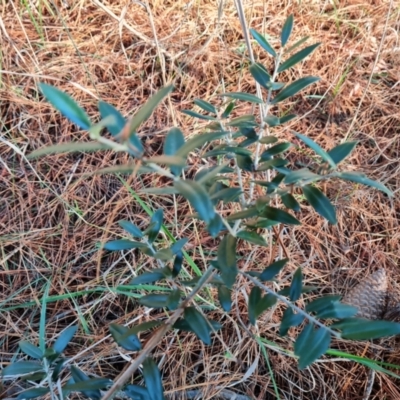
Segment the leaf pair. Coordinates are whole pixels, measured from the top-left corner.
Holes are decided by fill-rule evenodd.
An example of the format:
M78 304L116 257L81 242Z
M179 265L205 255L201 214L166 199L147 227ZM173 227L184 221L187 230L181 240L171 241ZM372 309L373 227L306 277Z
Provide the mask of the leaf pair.
M258 286L254 286L251 291L249 296L248 305L248 314L251 325L255 325L258 317L265 311L269 308L276 304L277 300L276 296L272 294L267 294L263 296L261 290Z

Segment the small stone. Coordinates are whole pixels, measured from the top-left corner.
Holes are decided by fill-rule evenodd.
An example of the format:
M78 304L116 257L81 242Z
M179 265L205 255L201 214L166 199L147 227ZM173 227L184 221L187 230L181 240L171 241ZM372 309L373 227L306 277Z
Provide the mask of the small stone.
M358 312L355 317L368 319L370 320L381 319L386 311L388 284L387 275L385 269L381 268L376 271L367 277L345 295L342 302L353 306L357 308Z

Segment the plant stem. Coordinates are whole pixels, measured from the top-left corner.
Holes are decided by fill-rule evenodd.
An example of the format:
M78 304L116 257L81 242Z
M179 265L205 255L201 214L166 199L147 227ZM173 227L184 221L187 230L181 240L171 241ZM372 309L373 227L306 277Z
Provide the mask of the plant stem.
M122 389L133 374L150 354L154 348L158 346L163 337L182 314L185 308L197 294L212 278L214 274L214 268L210 266L205 272L186 299L182 301L179 307L169 319L165 321L164 325L162 326L155 332L142 351L131 364L128 365L126 369L122 372L113 385L106 393L101 400L111 400Z
M341 334L337 332L326 326L315 318L313 317L303 310L295 305L293 303L266 286L261 283L256 279L250 275L244 272L239 272L244 276L252 282L257 286L264 290L268 293L274 295L277 299L281 301L306 318L312 323L320 327L325 329L337 338L341 338Z

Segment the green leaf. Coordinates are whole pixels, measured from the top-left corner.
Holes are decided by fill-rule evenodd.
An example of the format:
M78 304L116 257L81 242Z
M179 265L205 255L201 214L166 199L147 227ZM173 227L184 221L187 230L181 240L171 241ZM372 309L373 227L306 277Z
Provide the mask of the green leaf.
M261 160L264 161L269 159L273 156L277 154L279 154L287 150L294 145L290 144L292 143L284 142L286 143L281 143L277 144L266 150L261 154Z
M255 207L249 207L249 208L230 215L229 215L226 219L230 221L241 219L251 218L259 215L259 210Z
M236 200L242 192L241 188L237 187L229 187L231 188L226 188L219 191L210 196L211 201L212 200L216 200L220 201L221 200L224 202L232 202Z
M227 106L221 116L221 119L224 119L229 117L229 116L233 110L235 105L235 101L231 101Z
M145 230L144 234L147 234L148 238L148 242L151 244L154 242L158 235L162 226L163 220L163 209L157 209L153 214L150 221L149 227Z
M43 354L42 350L38 347L32 344L28 341L22 340L24 341L19 342L19 346L22 351L29 356L36 359L42 359L43 355Z
M267 294L260 299L256 306L256 312L257 318L265 311L269 308L276 304L277 300L276 296L272 294Z
M149 400L165 400L163 392L163 388L161 374L155 362L151 357L147 357L143 363L143 372L142 370L143 375L149 395Z
M290 214L282 210L268 206L266 206L264 210L261 215L261 216L272 220L275 221L286 224L299 225L301 224L297 219Z
M212 150L207 152L202 155L202 158L214 157L216 156L223 155L231 153L244 156L249 156L253 153L249 150L241 147L225 146L224 147L217 149Z
M138 127L150 117L154 110L163 99L174 89L174 85L168 85L159 90L156 94L151 97L138 111L133 117L130 122L129 131L129 135L131 135L137 131Z
M321 177L320 176L312 172L307 168L304 168L291 172L284 177L284 183L288 185L302 181L305 182L311 182L319 179Z
M267 246L267 244L264 238L255 232L249 231L241 231L237 233L237 237L247 241L256 245Z
M294 314L293 309L290 307L284 311L283 316L282 318L279 332L281 336L286 336L289 330L292 326L295 327L300 325L303 321L305 317L301 314Z
M169 296L165 294L148 294L138 299L138 302L142 305L152 308L164 308L168 306L168 298Z
M249 320L252 325L256 325L257 313L257 305L261 299L262 295L262 291L261 290L258 286L254 286L251 291L249 296L248 305L248 314Z
M271 78L269 74L262 64L257 63L253 63L250 67L249 69L251 74L257 83L258 83L263 87L267 89L269 89L269 83L270 85Z
M280 125L280 119L277 117L273 115L269 115L265 117L264 120L270 128L271 127L275 127L279 125Z
M257 172L260 172L274 168L278 168L286 165L290 162L288 160L280 158L275 158L273 159L269 159L268 161L260 163L257 169Z
M177 309L179 305L181 298L181 293L179 289L174 289L168 297L168 300L167 305L168 309L172 311Z
M57 354L61 354L65 349L75 334L78 328L77 324L76 326L71 326L67 328L61 333L52 347Z
M183 197L185 197L197 212L202 220L208 225L213 219L215 215L214 207L207 193L202 185L195 181L185 180L174 180L174 186L179 192Z
M226 163L223 164L214 166L213 167L205 168L200 169L196 174L194 180L198 182L200 184L207 186L207 184L211 184L210 181L212 181L215 177L221 173L231 173L235 170L229 167L228 168Z
M197 308L191 307L186 307L184 311L184 319L186 320L190 327L199 339L203 341L206 345L210 345L211 341L210 330L206 320L200 312L195 309Z
M135 225L129 221L125 220L122 220L118 221L118 223L121 227L122 228L134 237L138 238L142 238L143 236L143 234L139 228Z
M327 197L317 188L310 185L302 186L303 193L307 200L315 210L319 214L323 217L327 219L331 224L335 225L337 222L336 216L336 212L334 208Z
M274 136L266 136L262 138L259 141L260 143L265 144L272 144L277 142L278 140L279 139Z
M17 400L32 399L38 398L39 397L44 396L50 392L50 389L48 388L31 388L33 389L29 389L22 392L17 396Z
M128 329L124 334L123 332L121 338L125 338L125 336L129 336L129 335L133 334L137 335L140 332L149 330L162 324L164 322L160 321L149 321L142 323L133 327Z
M113 136L117 136L124 128L126 123L125 119L119 111L113 106L103 101L99 101L98 106L101 117L105 120L109 115L114 117L113 123L108 123L106 126L112 135Z
M161 270L157 270L159 271L147 272L142 274L134 278L130 283L130 285L137 285L144 284L153 283L161 279L165 278L165 276Z
M32 361L21 361L11 364L3 369L2 371L2 375L5 376L9 376L24 375L37 372L42 372L43 370L43 366L39 363Z
M71 367L71 372L73 380L75 383L89 381L90 379L85 373L75 366L73 364ZM81 390L81 393L90 398L94 400L99 400L101 399L101 395L100 390Z
M166 248L158 251L153 255L154 257L155 258L163 261L167 261L173 258L174 254L170 248Z
M102 150L108 150L109 146L103 144L96 141L92 141L90 142L72 142L61 144L54 145L45 147L34 151L30 153L27 157L27 159L32 159L44 156L44 155L53 154L67 153L78 152L94 152Z
M126 350L131 351L140 351L142 347L139 339L136 334L132 332L125 326L112 323L109 327L111 335L117 344Z
M296 42L296 43L286 50L285 50L284 54L287 54L291 52L298 47L307 41L307 40L311 37L307 36L303 38L302 38Z
M286 87L279 92L274 98L271 102L271 104L276 104L292 96L293 96L308 86L320 80L320 78L310 76L308 77L304 77L297 80Z
M210 103L206 101L200 99L196 99L195 98L194 103L205 111L208 112L216 114L217 112L216 108Z
M124 390L125 394L131 398L133 400L148 400L149 398L149 394L148 390L144 387L137 385L131 385L131 384L126 386Z
M293 27L293 15L289 15L289 16L286 20L283 26L281 34L281 44L283 48L286 44L291 34Z
M253 29L250 29L250 32L259 45L266 51L271 55L274 57L278 56L277 55L275 51L268 42L265 38L265 37Z
M238 271L237 267L236 256L236 252L237 238L229 234L227 234L222 240L219 245L217 253L217 258L221 273L221 277L226 286L231 289L235 282Z
M335 147L328 152L328 154L336 164L338 164L350 155L353 150L358 143L358 141L355 141L351 142L346 142L339 145Z
M242 134L244 132L248 133L247 132L247 131L251 132L251 137L253 134L254 129L253 127L257 125L254 115L250 114L248 115L243 115L239 117L233 118L227 125L227 126L240 128Z
M324 309L318 312L317 313L317 317L321 319L343 319L352 317L356 315L358 311L358 308L349 305L338 302L334 302Z
M304 59L316 49L321 43L317 43L315 44L307 47L296 53L280 65L278 69L278 72L282 72L287 69L290 68L296 64Z
M300 298L302 286L302 270L300 266L295 272L293 276L290 288L289 297L292 302L296 301Z
M183 158L179 156L174 156L162 155L160 156L154 156L147 159L146 158L146 163L164 164L168 166L176 167L180 167L181 168L185 166L187 161Z
M84 110L67 94L52 86L44 83L39 83L39 87L43 94L50 103L67 118L71 121L77 125L82 129L86 130L90 128L91 124L90 120L88 116Z
M245 171L253 172L254 170L254 164L252 158L249 156L236 155L236 161L239 168Z
M190 116L193 117L204 120L208 120L215 121L216 119L217 118L206 115L201 114L191 110L181 110L182 113Z
M190 326L188 322L184 319L181 319L177 321L173 326L174 329L182 330L183 331L194 332L194 331ZM210 332L218 330L222 328L222 325L216 321L210 320L208 320L208 321L212 327L212 330L209 326L207 322L207 326L208 326Z
M227 135L230 132L224 131L220 132L213 132L201 134L196 136L189 140L181 147L179 149L176 153L177 156L186 157L189 153L197 148L202 146L208 142L215 140Z
M288 208L298 212L299 210L300 212L300 205L297 201L292 194L288 193L281 195L281 199L284 205Z
M299 133L295 132L293 133L299 138L308 146L318 154L322 159L330 164L332 168L336 168L336 164L335 163L329 155L317 144L311 139Z
M126 239L122 239L120 240L116 240L105 243L104 248L105 249L111 251L128 250L136 248L147 248L147 245L143 243L135 241L128 240Z
M315 286L302 286L301 294L302 293L307 293L318 290L319 288ZM286 287L282 289L277 293L283 296L289 296L290 291L290 287Z
M66 384L63 388L64 390L73 391L78 391L91 390L104 389L111 385L112 385L112 381L110 379L102 378L91 378L91 379L84 381Z
M179 128L173 127L169 131L166 137L163 150L166 155L171 156L175 156L178 151L185 143L185 139L183 133ZM182 167L174 166L170 167L171 173L179 177L183 169Z
M207 224L207 229L210 234L213 238L217 237L217 236L223 228L223 222L219 214L216 213L214 217L208 225Z
M373 187L385 193L390 197L394 195L392 191L391 191L385 186L381 183L370 179L363 174L364 173L354 172L342 172L338 174L338 177L350 181Z
M218 288L218 299L221 305L222 309L226 312L230 312L232 304L231 297L231 290L227 288L227 287L223 285L219 285Z
M400 323L385 321L373 321L357 318L348 318L330 326L335 329L340 329L342 332L341 336L346 339L353 340L369 340L392 336L400 334Z
M183 238L178 240L171 246L171 250L174 255L180 252L181 250L188 241L188 238Z
M307 367L320 357L322 355L326 353L329 348L331 340L331 334L327 329L323 328L313 329L313 325L309 324L303 330L298 337L295 343L294 348L295 355L299 356L299 367L301 370Z
M229 93L224 93L219 96L232 98L237 100L246 101L252 103L263 104L263 100L258 97L257 96L242 92L233 92Z
M283 259L276 261L271 264L266 268L262 272L259 277L260 281L264 282L265 281L271 281L281 270L286 264L289 260L287 259Z
M144 153L144 148L140 139L136 134L134 131L129 137L129 138L126 142L126 143L128 147L128 153L135 158L141 159Z
M280 123L281 125L292 120L298 116L294 114L288 114L290 115L286 115L280 118Z
M178 252L175 257L173 264L172 273L172 278L176 278L179 274L181 270L183 262L183 254L182 252Z
M341 296L337 295L328 295L320 298L318 298L307 304L305 310L310 313L313 312L318 313L329 307L332 304L337 302L340 300Z

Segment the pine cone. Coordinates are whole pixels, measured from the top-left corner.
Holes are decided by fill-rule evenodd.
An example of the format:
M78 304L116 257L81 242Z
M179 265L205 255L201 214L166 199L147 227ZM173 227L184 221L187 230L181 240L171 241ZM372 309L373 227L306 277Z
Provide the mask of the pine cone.
M385 269L379 269L366 278L346 294L343 299L342 302L353 306L357 308L359 312L354 316L371 320L382 318L386 310L387 301L388 281Z

